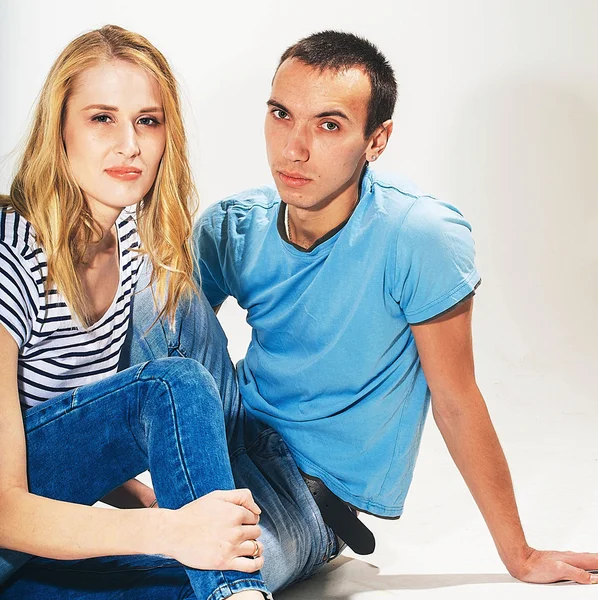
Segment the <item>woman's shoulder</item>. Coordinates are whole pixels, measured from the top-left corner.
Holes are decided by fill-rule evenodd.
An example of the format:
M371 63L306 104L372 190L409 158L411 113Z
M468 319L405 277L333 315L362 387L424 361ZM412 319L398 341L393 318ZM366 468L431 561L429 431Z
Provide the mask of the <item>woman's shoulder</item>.
M31 258L42 252L36 241L36 235L33 227L30 222L13 209L9 207L4 206L0 208L0 243L6 248L10 249L26 260Z
M135 212L125 209L121 213L117 219L116 224L116 228L118 235L122 254L125 255L129 253L132 249L139 248L140 244L139 239L139 235L137 229L137 217Z

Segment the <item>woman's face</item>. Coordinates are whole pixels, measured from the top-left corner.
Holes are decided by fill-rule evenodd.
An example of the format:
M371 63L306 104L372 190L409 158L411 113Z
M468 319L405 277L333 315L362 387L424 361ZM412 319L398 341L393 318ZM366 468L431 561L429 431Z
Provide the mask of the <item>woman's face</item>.
M94 218L100 223L112 223L123 208L136 204L146 195L153 185L165 147L166 133L159 84L147 71L131 63L119 59L107 62L100 62L81 73L75 81L73 91L67 102L63 133L64 144L73 175L84 194Z

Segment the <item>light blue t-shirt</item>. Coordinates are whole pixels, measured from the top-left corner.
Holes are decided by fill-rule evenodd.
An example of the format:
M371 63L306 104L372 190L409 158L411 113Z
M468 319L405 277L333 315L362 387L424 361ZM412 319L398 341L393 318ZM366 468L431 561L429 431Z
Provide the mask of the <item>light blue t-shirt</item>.
M393 177L383 178L368 169L362 179L360 200L350 219L336 234L306 253L281 238L277 224L281 201L275 188L266 187L248 190L208 207L194 231L203 289L213 307L222 303L227 296L233 296L246 311L253 335L246 356L237 367L243 403L254 416L279 431L302 471L319 478L338 496L359 509L384 517L399 517L410 484L430 397L410 327L443 313L473 292L480 279L474 264L474 246L470 226L457 209L420 192L411 184Z

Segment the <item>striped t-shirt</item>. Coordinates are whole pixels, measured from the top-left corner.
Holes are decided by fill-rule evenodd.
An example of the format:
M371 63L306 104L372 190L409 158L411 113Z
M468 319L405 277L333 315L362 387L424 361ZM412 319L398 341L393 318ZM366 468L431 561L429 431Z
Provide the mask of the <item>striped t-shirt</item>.
M19 347L18 370L18 383L21 404L26 408L34 406L62 392L100 380L116 372L129 321L131 296L137 279L141 257L133 249L139 247L135 218L124 210L117 221L120 273L119 285L112 303L103 317L86 330L75 321L62 295L53 289L46 295L47 262L43 249L36 244L35 233L30 223L16 213L0 208L0 322L13 337Z

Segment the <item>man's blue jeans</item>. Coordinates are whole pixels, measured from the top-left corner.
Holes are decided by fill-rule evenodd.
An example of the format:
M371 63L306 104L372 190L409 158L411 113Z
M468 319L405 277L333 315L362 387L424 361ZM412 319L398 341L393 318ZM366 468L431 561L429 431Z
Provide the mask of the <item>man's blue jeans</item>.
M180 305L174 329L161 322L149 329L156 316L151 288L145 288L148 274L141 275L133 302L133 319L121 361L124 366L166 356L181 356L191 358L199 362L214 376L222 399L233 475L237 487L249 488L262 511L260 522L265 562L261 572L268 589L273 592L312 575L339 552L336 536L324 523L320 513L286 445L277 432L258 421L245 411L241 400L235 371L228 354L226 337L216 316L203 294L189 303Z
M234 485L228 454L220 393L212 375L197 361L181 358L166 358L139 364L97 383L62 394L24 413L29 487L32 493L68 502L92 504L113 489L145 470L150 469L157 498L161 507L175 509L216 489L233 489ZM103 600L107 598L157 600L178 599L219 600L244 589L266 589L259 573L249 574L232 571L204 571L184 568L174 560L153 556L126 556L73 561L60 561L37 558L30 560L0 588L0 599L67 599ZM17 553L10 553L15 565L23 562Z

